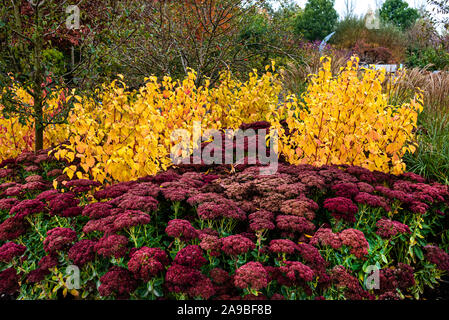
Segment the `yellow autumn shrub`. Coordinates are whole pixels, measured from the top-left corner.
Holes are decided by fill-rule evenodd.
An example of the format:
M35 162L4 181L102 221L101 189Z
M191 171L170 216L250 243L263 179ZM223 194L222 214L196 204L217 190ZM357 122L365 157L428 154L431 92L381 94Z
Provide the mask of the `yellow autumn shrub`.
M418 114L423 108L423 95L419 93L408 103L397 106L389 105L387 96L383 94L381 85L385 78L385 71L376 71L370 68L360 69L357 58L352 58L337 76L331 73L331 58L322 58L323 66L317 75L313 75L307 90L303 95L301 101L293 98L270 115L274 124L280 132L280 151L290 163L297 164L307 163L318 166L332 164L348 164L395 174L401 173L406 169L402 157L406 151L414 152L414 133ZM286 119L288 131L281 127L280 122L282 118Z
M0 103L0 161L10 158L13 158L25 151L32 151L34 148L34 125L33 121L28 121L25 123L20 123L18 117L5 117L3 114L3 107ZM44 137L44 147L47 148L57 145L63 141L67 136L67 131L65 126L55 125L50 125L46 127ZM13 89L16 96L21 102L26 103L31 106L33 105L33 98L25 89L15 86L11 89ZM58 108L59 94L46 101L47 103L46 109L43 109L45 113L49 114Z
M57 150L56 157L71 162L76 159L80 160L79 167L73 165L64 170L69 177L85 178L89 177L101 182L122 181L153 174L165 169L172 164L170 154L175 143L182 140L171 141L173 130L182 129L193 136L194 122L201 122L202 130L226 128L237 128L241 123L263 120L270 109L276 108L279 94L282 89L276 75L268 71L267 66L267 72L259 77L255 71L250 74L249 80L245 82L233 80L227 72L223 72L217 85L212 87L208 81L200 87L195 86L196 73L191 70L183 81L174 81L168 76L159 81L156 77L148 78L145 85L137 91L129 91L123 79L115 81L108 85L103 85L103 90L97 92L96 98L76 97L80 102L76 104L69 117L68 134L69 142ZM187 149L191 151L196 145L191 138Z
M274 62L261 76L254 70L245 82L233 79L228 72L223 72L218 83L212 86L208 80L201 86L195 86L196 73L191 70L183 81L175 81L168 77L160 79L149 77L142 89L130 91L122 78L105 85L92 96L76 96L77 101L69 115L67 125L52 126L47 128L45 136L46 146L67 142L55 149L56 158L72 161L77 160L80 164L67 167L65 171L69 177L91 178L101 182L125 181L156 173L172 165L170 155L173 146L182 140L171 141L174 130L181 129L193 135L195 123L200 122L203 132L207 129L238 128L241 124L265 120L272 123L272 131L279 135L278 151L292 164L308 163L314 165L337 164L350 164L384 172L401 173L406 168L401 158L407 150L414 151L413 145L417 116L422 109L422 95L418 94L411 102L400 106L390 106L381 86L385 76L384 72L359 68L357 59L353 58L338 75L332 75L330 58L323 60L323 67L317 75L312 75L307 92L299 99L294 95L284 95L281 100L282 78L275 71ZM34 137L32 125L20 125L17 119L0 117L0 159L15 156L24 150L31 150ZM197 145L190 138L185 156ZM23 100L32 102L23 89L19 95Z

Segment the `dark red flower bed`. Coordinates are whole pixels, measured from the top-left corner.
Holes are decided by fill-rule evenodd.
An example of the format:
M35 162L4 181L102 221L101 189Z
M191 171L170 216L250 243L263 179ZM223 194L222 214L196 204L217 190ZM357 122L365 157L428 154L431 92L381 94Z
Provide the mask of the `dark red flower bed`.
M280 164L277 174L262 177L258 166L242 165L230 174L227 166L183 166L157 175L104 187L93 181L83 180L69 180L60 171L65 165L43 154L27 154L0 163L0 294L3 298L54 299L59 291L83 299L105 298L162 299L202 298L207 299L417 299L449 271L448 186L426 181L421 177L410 173L395 176L351 166L296 166ZM77 275L66 273L79 267L78 286L66 288L68 281ZM59 190L53 190L53 179L59 182Z

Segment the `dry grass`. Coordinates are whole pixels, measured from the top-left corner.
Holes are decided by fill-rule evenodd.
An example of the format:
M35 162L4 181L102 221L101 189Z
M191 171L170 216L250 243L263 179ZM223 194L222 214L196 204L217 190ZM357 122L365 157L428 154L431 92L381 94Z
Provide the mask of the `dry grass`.
M320 53L317 51L310 54L300 63L289 63L283 73L283 84L285 89L298 95L304 92L307 86L308 78L313 74L317 74L322 67L321 57ZM328 54L332 59L332 64L331 68L334 75L339 74L341 69L345 67L349 58L347 55L339 54Z
M424 98L424 112L436 115L445 115L449 114L449 71L442 71L438 73L431 72L426 69L415 68L408 70L404 70L395 75L390 76L387 80L384 87L386 92L389 96L392 104L398 104L410 100L419 89L423 90Z

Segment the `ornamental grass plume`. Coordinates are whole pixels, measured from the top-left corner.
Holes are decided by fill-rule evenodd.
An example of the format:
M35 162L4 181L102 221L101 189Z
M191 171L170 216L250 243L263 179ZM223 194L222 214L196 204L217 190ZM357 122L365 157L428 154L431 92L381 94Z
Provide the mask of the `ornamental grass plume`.
M81 267L90 262L95 260L95 248L96 242L92 240L84 239L74 244L70 249L68 253L68 258L77 266Z
M112 234L114 235L105 235L95 244L94 249L96 253L105 257L114 257L117 259L125 256L128 250L127 247L129 241L127 237L120 235Z
M8 242L1 246L0 247L0 262L6 263L10 263L15 257L18 257L23 255L27 248L25 246L11 242Z
M337 220L342 220L351 223L355 223L355 215L358 210L357 206L353 203L351 199L346 198L342 197L337 197L335 198L329 198L324 201L324 208L331 212L332 216Z
M194 269L199 269L208 262L203 256L203 253L201 249L198 245L189 245L178 251L176 255L174 260L174 264L185 266Z
M129 299L131 293L132 293L137 289L138 283L134 278L131 272L125 268L117 266L112 266L107 273L103 275L100 279L101 284L98 289L101 296L114 296L118 299Z
M241 289L255 290L258 291L268 286L267 273L262 264L258 262L249 262L236 270L234 278L234 282L235 286Z
M168 225L165 230L168 236L179 239L186 242L198 238L198 234L197 230L193 227L189 221L180 219L173 219L168 222Z
M169 263L168 257L165 251L159 248L142 247L134 252L131 256L131 258L128 264L128 269L133 273L135 277L144 281L145 282L149 281L154 277L161 273Z
M226 254L231 256L235 256L246 253L251 250L255 250L255 244L249 239L240 235L232 235L221 239L222 241L222 251Z
M77 240L77 235L74 229L57 227L47 231L47 236L43 243L45 252L52 254L58 251L64 250L70 247L73 242Z

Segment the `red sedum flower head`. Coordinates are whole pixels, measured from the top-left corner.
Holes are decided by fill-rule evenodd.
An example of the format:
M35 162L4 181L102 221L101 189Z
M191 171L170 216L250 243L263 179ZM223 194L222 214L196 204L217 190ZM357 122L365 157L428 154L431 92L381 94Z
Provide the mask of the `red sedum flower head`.
M267 276L268 277L267 273L262 264L258 262L249 262L237 269L234 278L234 283L236 287L243 289L252 289L258 291L268 286Z
M269 251L273 253L282 254L293 254L297 248L297 246L293 241L286 239L279 239L277 240L271 240L269 246Z
M222 249L224 253L228 255L235 256L246 253L251 250L255 249L255 244L249 239L240 235L232 235L222 239Z
M170 237L178 238L182 240L183 241L189 241L194 239L198 237L198 233L194 227L193 227L189 221L180 219L173 219L168 222L168 225L165 231Z
M350 223L355 223L355 215L358 210L357 206L353 203L351 199L346 198L342 197L337 197L335 198L329 198L324 201L324 207L331 212L332 216L337 220L342 220L346 221Z
M8 268L0 273L0 295L4 294L8 295L12 295L19 291L20 287L19 286L19 276L14 268Z
M112 266L107 273L100 278L101 285L98 289L101 296L114 296L118 299L128 299L131 293L135 291L138 285L131 272L123 267Z
M177 253L173 263L196 269L199 269L208 262L203 256L203 253L200 247L196 245L188 245Z
M114 234L109 236L105 235L95 244L94 249L96 253L105 257L112 257L119 258L125 256L127 252L128 238L121 235L116 235Z
M48 231L46 239L44 241L44 250L48 253L54 253L58 251L63 250L70 246L76 239L77 237L76 233L73 229L57 227Z
M385 239L389 239L399 234L411 233L408 226L397 221L393 221L388 219L381 219L376 223L376 227L379 229L375 233Z
M94 241L85 239L78 242L72 246L68 253L69 260L72 260L75 265L79 266L83 266L87 263L93 261L95 258L95 246L96 242Z
M0 247L0 262L7 263L11 262L13 258L20 256L22 256L26 250L26 247L22 245L16 244L12 242L7 242L9 243L6 243Z
M128 268L137 278L141 279L146 282L150 281L153 277L157 275L165 269L169 262L166 252L159 248L142 247L133 253L129 262L128 263Z

